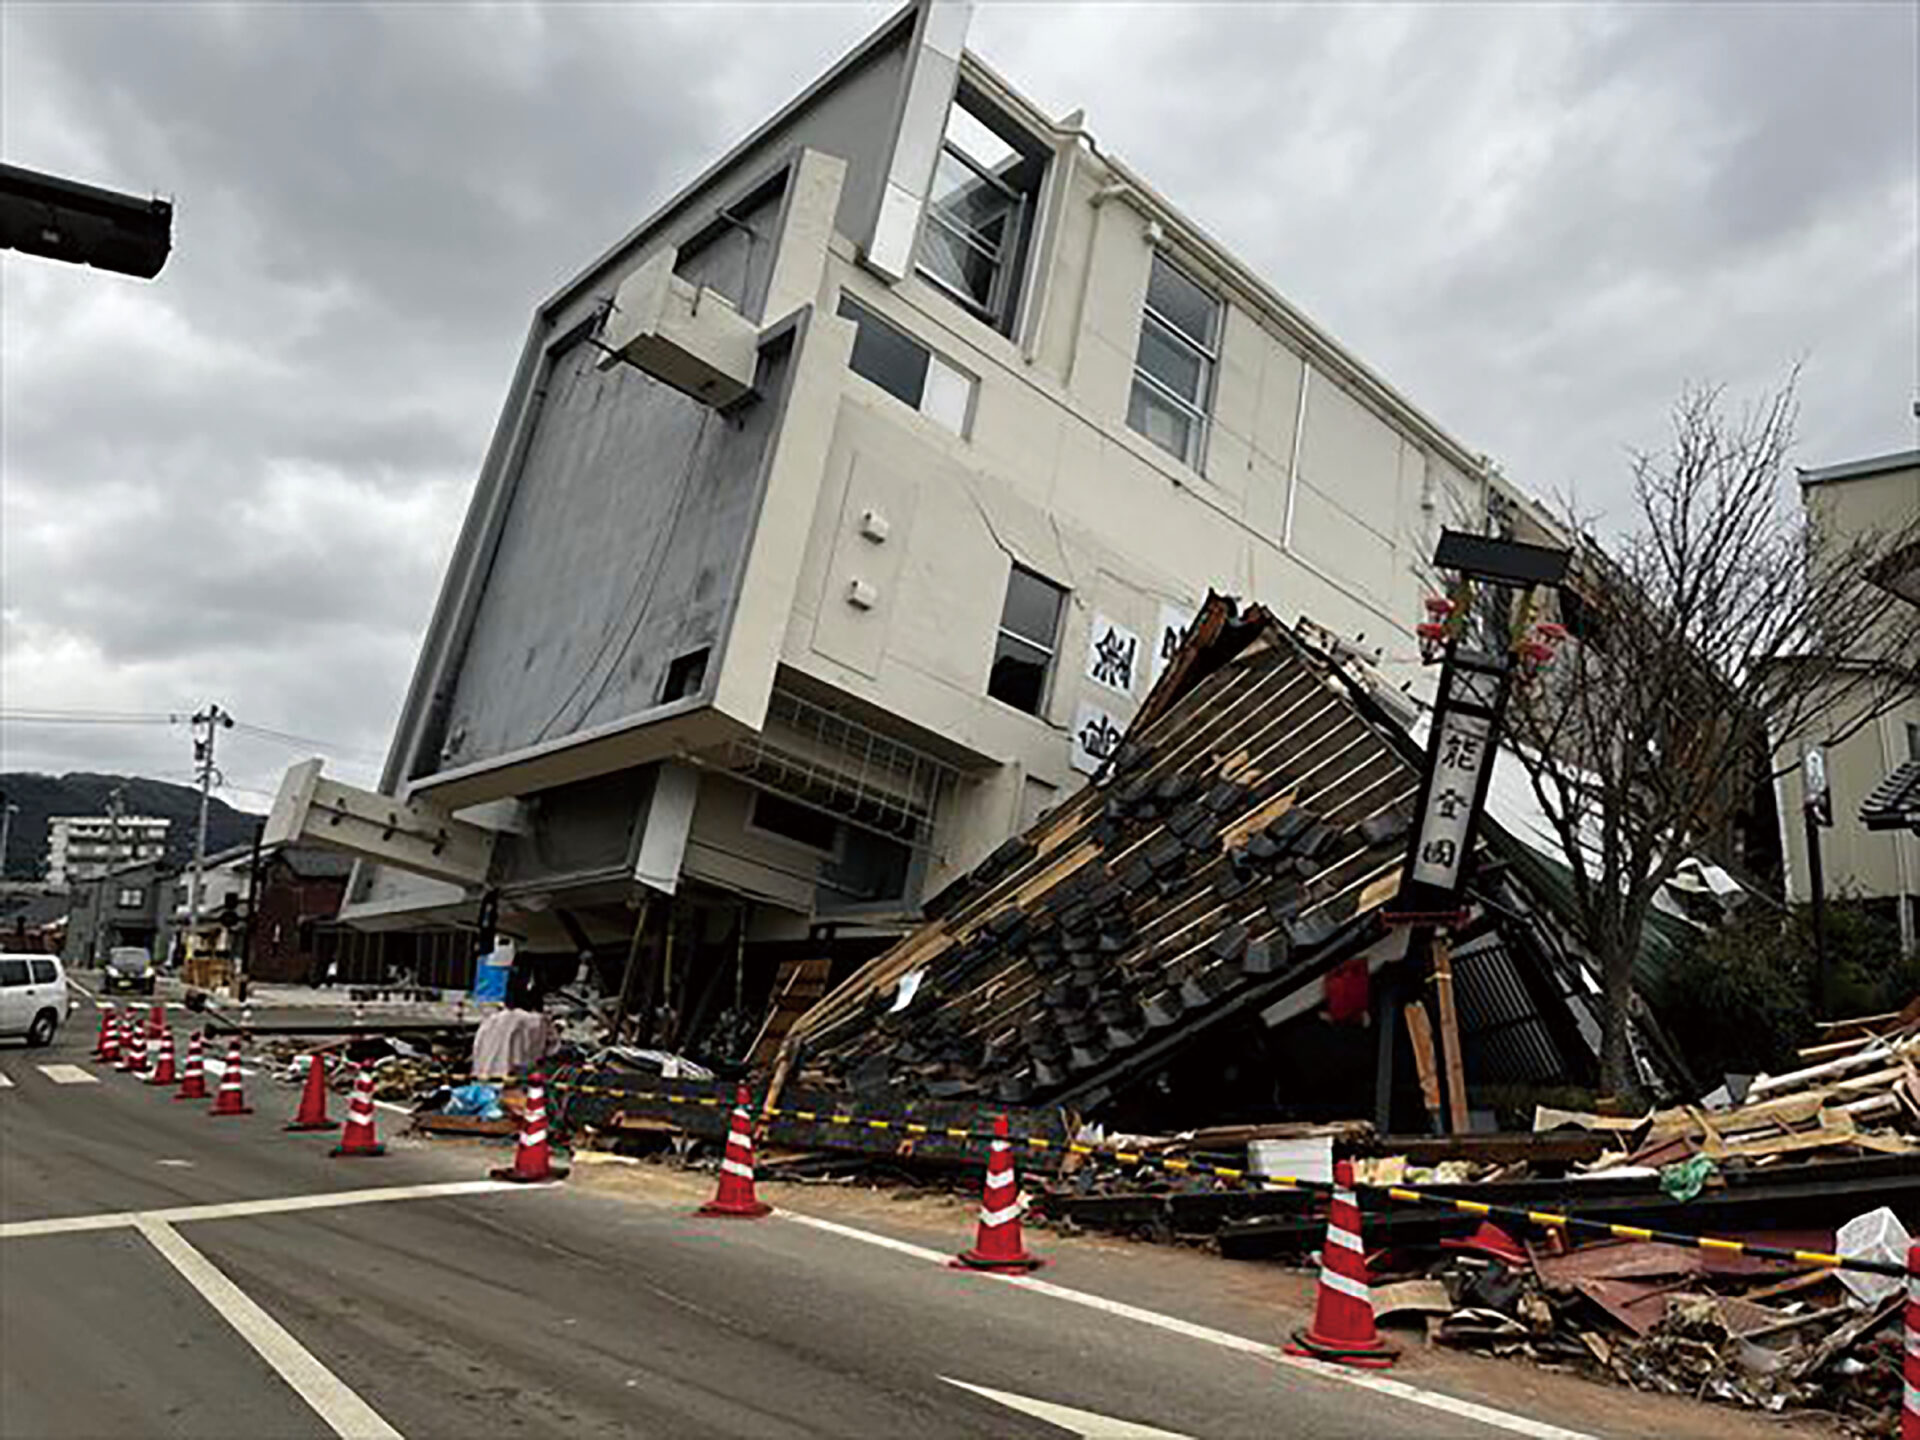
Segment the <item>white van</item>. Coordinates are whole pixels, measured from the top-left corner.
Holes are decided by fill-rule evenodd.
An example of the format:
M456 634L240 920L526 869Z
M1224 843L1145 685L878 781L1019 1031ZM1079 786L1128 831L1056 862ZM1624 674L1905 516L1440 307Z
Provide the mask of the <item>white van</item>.
M51 955L0 952L0 1036L24 1036L30 1046L47 1046L69 1013L69 986L59 957Z

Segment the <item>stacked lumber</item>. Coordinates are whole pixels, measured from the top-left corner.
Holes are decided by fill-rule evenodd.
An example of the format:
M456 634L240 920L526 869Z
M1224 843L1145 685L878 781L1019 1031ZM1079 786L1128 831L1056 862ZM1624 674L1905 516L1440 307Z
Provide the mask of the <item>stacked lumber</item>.
M985 1099L1007 1104L1075 1103L1169 1039L1185 1040L1228 1006L1309 982L1378 933L1376 915L1396 892L1419 774L1402 743L1362 710L1331 662L1260 610L1213 596L1104 774L931 903L935 917L844 982L792 1026L775 1074L892 1098Z
M1768 1166L1814 1160L1920 1153L1920 1000L1903 1011L1828 1023L1821 1038L1799 1053L1808 1064L1777 1075L1758 1075L1746 1086L1738 1104L1690 1104L1654 1111L1637 1118L1590 1115L1538 1107L1535 1130L1574 1126L1611 1135L1619 1145L1588 1168L1601 1171L1627 1166L1663 1166L1701 1155L1716 1162Z

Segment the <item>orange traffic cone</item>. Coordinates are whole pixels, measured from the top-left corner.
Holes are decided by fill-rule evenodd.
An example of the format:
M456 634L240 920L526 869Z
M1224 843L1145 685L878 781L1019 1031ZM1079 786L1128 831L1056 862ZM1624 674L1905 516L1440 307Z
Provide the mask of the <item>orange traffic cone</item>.
M317 1052L310 1057L310 1064L301 1101L296 1116L282 1128L289 1131L333 1130L340 1123L331 1120L327 1113L327 1085L323 1057Z
M373 1085L370 1072L363 1067L356 1069L354 1088L350 1098L344 1131L340 1142L329 1153L336 1157L371 1157L384 1155L384 1146L377 1141L374 1119Z
M143 1075L147 1067L145 1037L136 1018L130 1025L130 1034L123 1042L120 1055L113 1068L122 1072Z
M207 1098L202 1050L202 1035L196 1032L191 1035L184 1071L179 1090L173 1098L177 1100L194 1100Z
M1362 1236L1362 1218L1354 1188L1352 1162L1338 1161L1336 1168L1313 1323L1307 1329L1294 1332L1293 1342L1285 1347L1287 1353L1366 1368L1384 1368L1393 1364L1398 1352L1379 1338L1376 1330Z
M567 1170L552 1167L549 1141L543 1076L530 1077L521 1127L518 1136L514 1163L511 1167L495 1168L489 1173L494 1180L521 1183L545 1182L566 1178Z
M1023 1273L1038 1268L1047 1262L1025 1251L1020 1219L1023 1203L1018 1190L1005 1115L996 1118L988 1162L982 1206L979 1212L975 1246L948 1262L952 1268L976 1269L997 1273Z
M146 1025L146 1035L148 1039L157 1039L165 1027L164 1005L156 1000L150 1007Z
M148 1077L145 1083L156 1086L173 1086L177 1081L174 1046L170 1030L163 1026L158 1043L157 1056L152 1075Z
M210 1115L225 1117L252 1114L252 1107L245 1104L241 1077L240 1042L236 1038L230 1045Z
M103 1022L103 1034L96 1053L96 1058L108 1062L117 1061L121 1047L121 1034L120 1019L117 1009L108 1012Z
M747 1087L742 1083L738 1088L716 1194L698 1213L711 1216L742 1218L757 1218L771 1213L771 1208L756 1198L753 1165L753 1144Z

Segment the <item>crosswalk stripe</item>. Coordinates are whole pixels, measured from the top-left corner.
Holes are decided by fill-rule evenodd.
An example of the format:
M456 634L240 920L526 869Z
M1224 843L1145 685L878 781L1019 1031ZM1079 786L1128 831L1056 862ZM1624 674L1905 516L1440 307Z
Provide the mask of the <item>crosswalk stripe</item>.
M46 1078L56 1084L67 1085L100 1083L95 1075L78 1065L55 1063L36 1066Z

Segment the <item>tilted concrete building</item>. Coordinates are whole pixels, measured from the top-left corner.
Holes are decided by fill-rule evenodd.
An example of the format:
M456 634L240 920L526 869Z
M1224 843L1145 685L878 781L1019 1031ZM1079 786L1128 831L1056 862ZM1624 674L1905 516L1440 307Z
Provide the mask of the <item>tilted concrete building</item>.
M1072 122L1048 119L967 49L968 4L912 3L537 310L428 631L378 796L331 784L310 765L288 776L269 839L303 837L363 854L344 916L365 927L470 917L487 891L527 950L639 952L638 899L673 894L685 944L750 964L788 941L895 933L921 902L1073 789L1110 751L1208 588L1255 599L1411 664L1428 559L1442 526L1495 530L1518 497L1465 448Z

